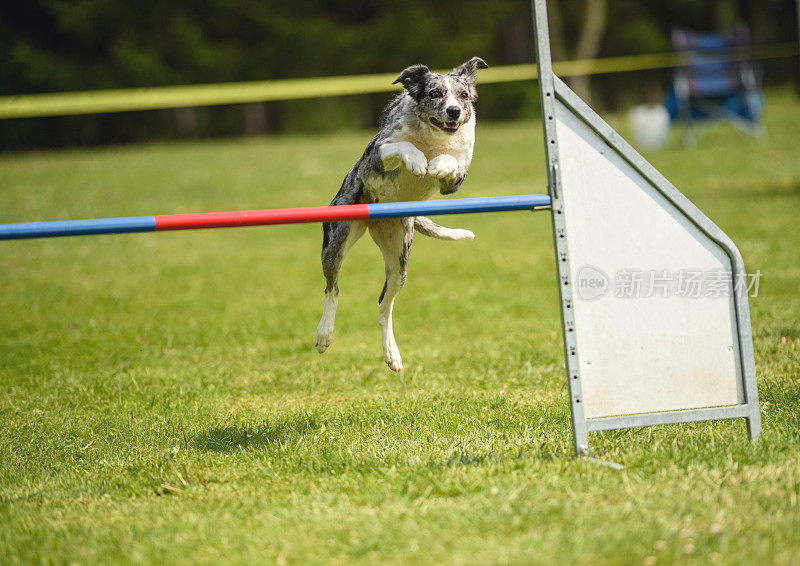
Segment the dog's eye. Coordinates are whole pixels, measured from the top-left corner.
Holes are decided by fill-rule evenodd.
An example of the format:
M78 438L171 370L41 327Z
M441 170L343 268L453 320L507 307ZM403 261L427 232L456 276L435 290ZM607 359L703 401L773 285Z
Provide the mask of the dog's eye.
M462 91L459 96L460 96L461 99L465 100L468 98L468 94L466 91Z
M442 92L437 89L436 89L429 92L429 97L432 98L441 98L442 96Z

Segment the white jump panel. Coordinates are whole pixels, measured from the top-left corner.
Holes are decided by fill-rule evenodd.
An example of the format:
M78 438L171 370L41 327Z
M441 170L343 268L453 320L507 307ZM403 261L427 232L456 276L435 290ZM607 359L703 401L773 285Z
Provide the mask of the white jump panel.
M583 405L586 418L733 405L744 403L733 282L725 280L734 269L728 256L611 147L560 101L556 101L556 127L568 249ZM696 289L698 273L702 283L699 296Z

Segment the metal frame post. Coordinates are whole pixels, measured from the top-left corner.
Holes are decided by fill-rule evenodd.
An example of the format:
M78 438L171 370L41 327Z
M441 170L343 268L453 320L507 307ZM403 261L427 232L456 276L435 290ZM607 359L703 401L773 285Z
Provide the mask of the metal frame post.
M552 70L547 13L544 0L535 0L533 4L534 26L540 102L544 133L544 141L548 181L548 188L551 198L551 216L560 304L564 350L575 451L579 455L588 453L588 431L581 401L581 391L579 361L572 304L573 298L567 242L568 237L560 183L558 146L555 115L555 78Z

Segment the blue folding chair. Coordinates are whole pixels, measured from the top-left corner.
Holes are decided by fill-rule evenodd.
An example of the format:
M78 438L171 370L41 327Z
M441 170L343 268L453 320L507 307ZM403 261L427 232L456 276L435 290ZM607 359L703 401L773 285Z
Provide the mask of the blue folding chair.
M760 70L750 58L750 34L746 25L740 24L720 34L702 34L683 29L674 29L672 33L672 43L675 50L685 55L686 65L674 69L672 84L667 94L666 105L672 120L682 122L684 126L684 141L695 142L694 126L696 121L727 120L740 130L750 135L761 136L766 134L760 119L764 104L760 81Z

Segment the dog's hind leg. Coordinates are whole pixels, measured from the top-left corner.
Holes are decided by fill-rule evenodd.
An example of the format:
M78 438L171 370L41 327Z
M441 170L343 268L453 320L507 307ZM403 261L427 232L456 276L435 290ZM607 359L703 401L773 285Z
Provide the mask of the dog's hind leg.
M319 353L323 353L331 344L334 330L339 291L338 286L338 276L341 264L347 252L364 233L366 228L366 223L358 221L351 222L335 222L323 224L323 247L321 256L323 272L326 280L326 284L322 317L317 328L315 345Z
M463 229L452 229L438 225L428 218L423 216L416 216L414 219L414 229L427 236L443 240L448 240L452 241L459 240L469 240L474 239L474 233L469 230Z
M380 248L384 258L386 278L382 293L379 299L379 324L381 328L384 359L388 366L395 371L399 371L403 369L401 356L393 334L392 319L393 306L395 298L406 282L408 261L413 240L413 218L399 218L372 222L369 227L371 236Z

